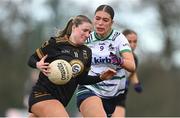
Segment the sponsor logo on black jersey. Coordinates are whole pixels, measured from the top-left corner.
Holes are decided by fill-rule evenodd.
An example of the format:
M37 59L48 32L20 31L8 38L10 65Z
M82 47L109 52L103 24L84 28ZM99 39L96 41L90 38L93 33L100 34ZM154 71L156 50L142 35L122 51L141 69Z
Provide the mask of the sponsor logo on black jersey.
M62 52L60 53L69 54L70 54L70 50L65 49L60 51Z
M75 77L79 75L83 72L84 68L84 64L79 60L77 59L73 59L75 60L71 60L70 63L72 67L73 75L73 77Z

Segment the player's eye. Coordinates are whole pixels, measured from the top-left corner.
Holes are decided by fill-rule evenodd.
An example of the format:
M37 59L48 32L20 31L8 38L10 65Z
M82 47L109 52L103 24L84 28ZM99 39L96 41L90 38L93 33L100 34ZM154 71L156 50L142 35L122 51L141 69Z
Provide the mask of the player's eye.
M88 32L90 35L91 31L92 30L87 29L84 29L81 31L86 32Z
M103 20L104 22L108 22L111 21L107 18L104 18Z
M101 18L99 17L95 17L95 20L101 20Z

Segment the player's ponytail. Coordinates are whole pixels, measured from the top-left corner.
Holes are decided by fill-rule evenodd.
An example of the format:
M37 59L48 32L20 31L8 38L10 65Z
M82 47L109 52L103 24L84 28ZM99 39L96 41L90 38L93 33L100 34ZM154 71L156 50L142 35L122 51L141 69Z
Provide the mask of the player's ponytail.
M70 36L72 32L72 26L75 25L77 27L84 22L88 22L88 23L92 24L91 20L86 16L82 15L79 15L74 18L70 18L70 19L66 25L66 27L62 30L57 33L57 38L60 38L69 39Z
M61 37L62 39L62 37L66 39L69 39L70 34L71 36L73 22L73 18L70 18L70 19L66 25L66 26L63 30L59 31L58 30L57 37L60 38Z

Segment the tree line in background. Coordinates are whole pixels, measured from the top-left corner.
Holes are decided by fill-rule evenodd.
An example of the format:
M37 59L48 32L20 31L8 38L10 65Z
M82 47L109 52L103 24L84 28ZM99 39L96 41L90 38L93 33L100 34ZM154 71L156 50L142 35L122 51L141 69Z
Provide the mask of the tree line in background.
M60 25L64 26L62 18L68 16L67 12L61 12L66 10L62 5L62 0L46 0L45 5L49 7L52 11L53 17L48 20L43 21L39 22L33 19L32 13L22 7L23 6L28 6L31 2L27 0L22 1L24 2L0 1L0 11L5 13L0 18L0 55L1 53L0 62L1 67L0 70L0 76L1 80L0 85L0 116L4 116L7 109L10 108L23 108L25 107L23 103L24 97L25 87L25 83L30 77L30 73L31 69L27 65L27 60L30 55L36 48L40 46L44 39L48 39L46 28L54 29L52 28ZM180 109L180 103L177 101L180 99L180 95L178 91L180 88L179 84L180 82L180 74L179 72L180 68L172 61L176 51L179 51L180 43L176 43L178 39L177 34L180 18L180 8L179 6L180 4L178 0L148 0L141 3L140 6L144 6L139 8L133 8L135 9L142 10L149 6L154 6L157 10L160 15L159 20L161 28L164 38L163 50L157 54L150 53L144 51L143 54L146 58L139 64L138 74L144 88L144 92L139 95L130 88L130 91L127 97L127 116L180 116L179 107ZM122 1L114 0L111 4L117 7L120 7ZM82 9L86 9L83 13L90 14L85 5ZM78 5L70 3L68 4L71 5L71 10ZM75 99L71 105L75 107ZM119 23L119 27L124 25ZM130 26L123 26L128 28Z

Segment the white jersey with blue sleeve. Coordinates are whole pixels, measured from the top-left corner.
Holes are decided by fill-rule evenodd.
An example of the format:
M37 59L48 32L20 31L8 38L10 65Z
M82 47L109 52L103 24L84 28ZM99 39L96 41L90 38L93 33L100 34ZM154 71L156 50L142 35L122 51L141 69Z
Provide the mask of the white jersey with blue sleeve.
M118 95L124 93L125 89L126 75L125 69L122 68L122 67L111 64L111 58L109 57L110 53L111 52L119 56L121 56L120 54L124 52L131 51L131 49L128 41L124 35L116 30L112 30L112 32L106 38L102 39L98 38L98 37L95 32L92 32L90 36L87 41L87 46L91 48L92 52L92 63L91 68L89 72L89 75L97 75L101 73L110 67L111 68L115 69L117 72L117 73L111 80L107 80L100 82L96 84L90 85L80 85L85 87L91 90L97 95L104 98L110 98ZM77 95L78 94L79 94L84 91L78 91Z

